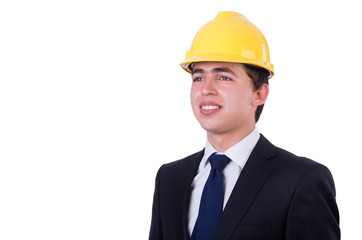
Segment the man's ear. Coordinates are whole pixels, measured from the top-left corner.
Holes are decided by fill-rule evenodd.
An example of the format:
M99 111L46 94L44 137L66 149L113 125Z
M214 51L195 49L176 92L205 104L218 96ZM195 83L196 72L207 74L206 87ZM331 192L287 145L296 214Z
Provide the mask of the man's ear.
M252 102L254 106L258 106L263 105L266 101L269 94L269 88L268 84L263 84L258 90L254 91L254 95L253 102Z

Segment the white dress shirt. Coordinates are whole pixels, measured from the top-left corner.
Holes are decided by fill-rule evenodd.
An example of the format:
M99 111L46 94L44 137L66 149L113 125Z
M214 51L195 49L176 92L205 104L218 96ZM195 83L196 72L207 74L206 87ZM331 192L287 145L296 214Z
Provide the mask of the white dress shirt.
M223 207L224 209L239 176L251 153L259 139L260 135L256 127L249 135L236 144L234 145L224 152L220 152L220 154L224 154L231 159L230 163L227 165L223 171L224 177L224 198ZM200 202L204 186L208 178L211 168L210 164L208 160L209 156L215 152L219 153L210 143L207 138L206 145L204 155L200 163L197 174L194 179L191 186L191 194L189 211L188 220L188 226L189 234L191 235L198 216Z

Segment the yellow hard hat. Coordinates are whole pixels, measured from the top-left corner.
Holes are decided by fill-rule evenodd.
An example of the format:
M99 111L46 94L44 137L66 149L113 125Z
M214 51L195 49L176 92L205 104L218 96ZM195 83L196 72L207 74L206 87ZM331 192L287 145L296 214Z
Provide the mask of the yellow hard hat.
M194 39L190 50L186 54L186 60L180 64L183 69L190 73L192 70L192 63L207 61L236 62L254 65L265 69L270 72L269 79L274 75L274 66L270 63L269 48L266 40L261 31L244 16L235 12L228 11L224 12L221 12L212 20L203 26L197 33Z

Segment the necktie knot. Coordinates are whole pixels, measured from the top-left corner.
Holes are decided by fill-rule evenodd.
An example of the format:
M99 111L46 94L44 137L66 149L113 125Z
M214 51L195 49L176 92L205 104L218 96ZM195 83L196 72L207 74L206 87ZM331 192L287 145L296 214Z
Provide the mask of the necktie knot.
M209 157L209 161L211 165L211 167L220 171L222 171L230 161L230 160L227 156L222 154L222 155L214 153Z

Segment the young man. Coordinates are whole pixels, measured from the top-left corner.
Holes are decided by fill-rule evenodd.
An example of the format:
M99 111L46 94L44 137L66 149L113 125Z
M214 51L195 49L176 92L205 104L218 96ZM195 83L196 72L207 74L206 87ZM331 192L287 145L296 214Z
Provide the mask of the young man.
M305 239L310 240L331 240L340 239L339 220L338 210L335 199L335 189L332 175L325 166L306 158L298 157L271 144L255 127L269 93L268 80L274 73L273 65L270 63L268 45L262 33L242 15L234 12L221 12L211 21L201 28L194 39L191 49L187 54L186 60L180 65L192 75L191 102L194 115L208 134L205 149L183 159L163 165L159 170L156 179L150 236L151 240L173 240L184 239L199 240L256 239L289 240Z

